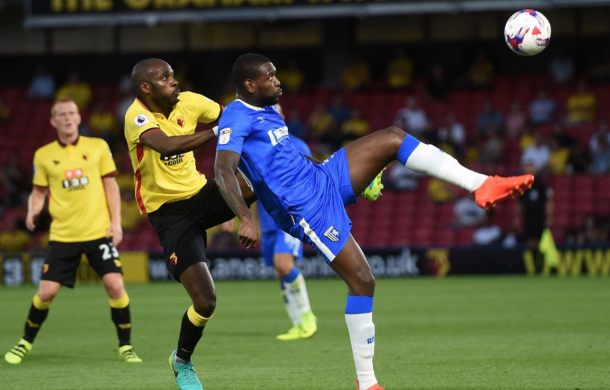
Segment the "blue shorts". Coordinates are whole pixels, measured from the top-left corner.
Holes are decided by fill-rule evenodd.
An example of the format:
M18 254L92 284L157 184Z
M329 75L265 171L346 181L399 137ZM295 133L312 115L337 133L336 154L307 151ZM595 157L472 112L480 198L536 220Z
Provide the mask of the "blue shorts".
M350 236L352 224L345 210L346 206L357 202L357 198L353 192L345 150L341 149L322 164L315 165L322 172L318 179L322 196L300 215L294 216L295 224L288 233L315 248L329 265L343 248Z
M274 255L277 253L287 253L292 255L297 259L301 259L303 255L303 244L299 239L291 236L278 228L279 229L267 232L263 232L262 237L262 251L265 264L270 267L274 267Z
M345 148L342 148L331 156L322 164L316 165L330 176L340 193L345 208L346 207L357 202L357 197L353 191L347 158Z

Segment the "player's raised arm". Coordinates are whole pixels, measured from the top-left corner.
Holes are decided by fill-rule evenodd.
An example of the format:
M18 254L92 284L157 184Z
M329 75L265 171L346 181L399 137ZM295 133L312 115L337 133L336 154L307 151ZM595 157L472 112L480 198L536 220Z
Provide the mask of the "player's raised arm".
M258 235L255 221L250 211L243 198L239 184L235 173L241 157L238 153L226 150L218 150L215 163L215 174L217 183L221 194L227 204L240 219L242 223L238 233L240 242L250 249L254 247L258 239Z
M142 143L146 146L156 151L162 155L172 155L189 152L194 150L205 144L216 137L212 129L196 132L196 134L175 136L168 136L160 129L154 129L147 132L142 135Z

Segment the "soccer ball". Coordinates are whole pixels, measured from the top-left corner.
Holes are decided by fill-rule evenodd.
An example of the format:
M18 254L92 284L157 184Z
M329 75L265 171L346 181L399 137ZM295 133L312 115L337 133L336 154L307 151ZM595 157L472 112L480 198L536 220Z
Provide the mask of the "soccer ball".
M504 31L506 43L510 49L518 55L527 56L532 56L537 54L544 50L549 44L551 35L551 25L543 14L535 10L525 9L514 13L507 21Z

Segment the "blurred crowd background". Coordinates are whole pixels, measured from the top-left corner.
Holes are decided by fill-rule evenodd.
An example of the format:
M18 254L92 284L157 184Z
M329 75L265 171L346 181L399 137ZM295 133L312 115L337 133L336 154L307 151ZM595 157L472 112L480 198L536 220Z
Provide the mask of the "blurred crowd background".
M513 175L534 172L538 185L521 199L507 202L488 212L477 208L472 196L443 182L424 178L396 163L389 166L382 176L386 189L378 202L363 201L348 210L354 224L353 234L361 245L370 247L484 245L511 247L527 244L529 223L550 227L559 245L607 244L610 230L610 19L609 8L564 10L545 12L554 30L549 48L535 58L519 58L506 47L502 35L503 24L510 13L501 12L456 16L444 25L430 16L389 17L376 20L330 19L310 27L311 22L241 23L241 30L226 26L223 38L221 24L200 33L214 35L217 47L196 47L191 26L180 40L173 41L157 29L112 28L110 50L62 43L62 29L45 30L43 48L30 54L26 44L3 53L0 89L0 252L36 251L48 245L49 214L43 214L34 233L26 231L24 221L31 186L33 151L56 138L49 121L51 102L67 96L76 102L82 115L81 135L101 137L109 143L119 171L125 239L119 250L148 250L159 248L158 239L145 217L140 215L134 197L134 178L123 133L124 114L135 98L130 79L131 68L138 60L152 56L167 60L174 68L181 90L201 93L227 106L236 96L230 81L231 63L240 53L252 51L267 55L274 63L285 94L280 101L290 133L307 141L317 159L325 159L342 146L392 124L456 157L464 165L490 175ZM0 44L25 42L29 39L14 20L21 8L6 6L0 13ZM199 170L213 178L214 144L195 151ZM234 234L211 231L210 246L219 250L240 248ZM416 19L422 36L410 36L401 30L413 31ZM135 36L144 49L124 47ZM248 41L244 28L254 31L254 41ZM99 45L101 31L89 45ZM156 51L152 39L161 46Z

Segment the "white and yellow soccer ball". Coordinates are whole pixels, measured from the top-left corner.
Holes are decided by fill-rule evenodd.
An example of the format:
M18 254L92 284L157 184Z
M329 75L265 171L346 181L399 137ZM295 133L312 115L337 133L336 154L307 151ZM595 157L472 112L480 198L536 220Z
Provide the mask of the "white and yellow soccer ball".
M518 55L527 56L532 56L537 54L544 50L549 44L551 35L551 27L549 22L543 14L535 10L528 9L524 9L513 14L508 20L504 29L505 41L509 48Z

